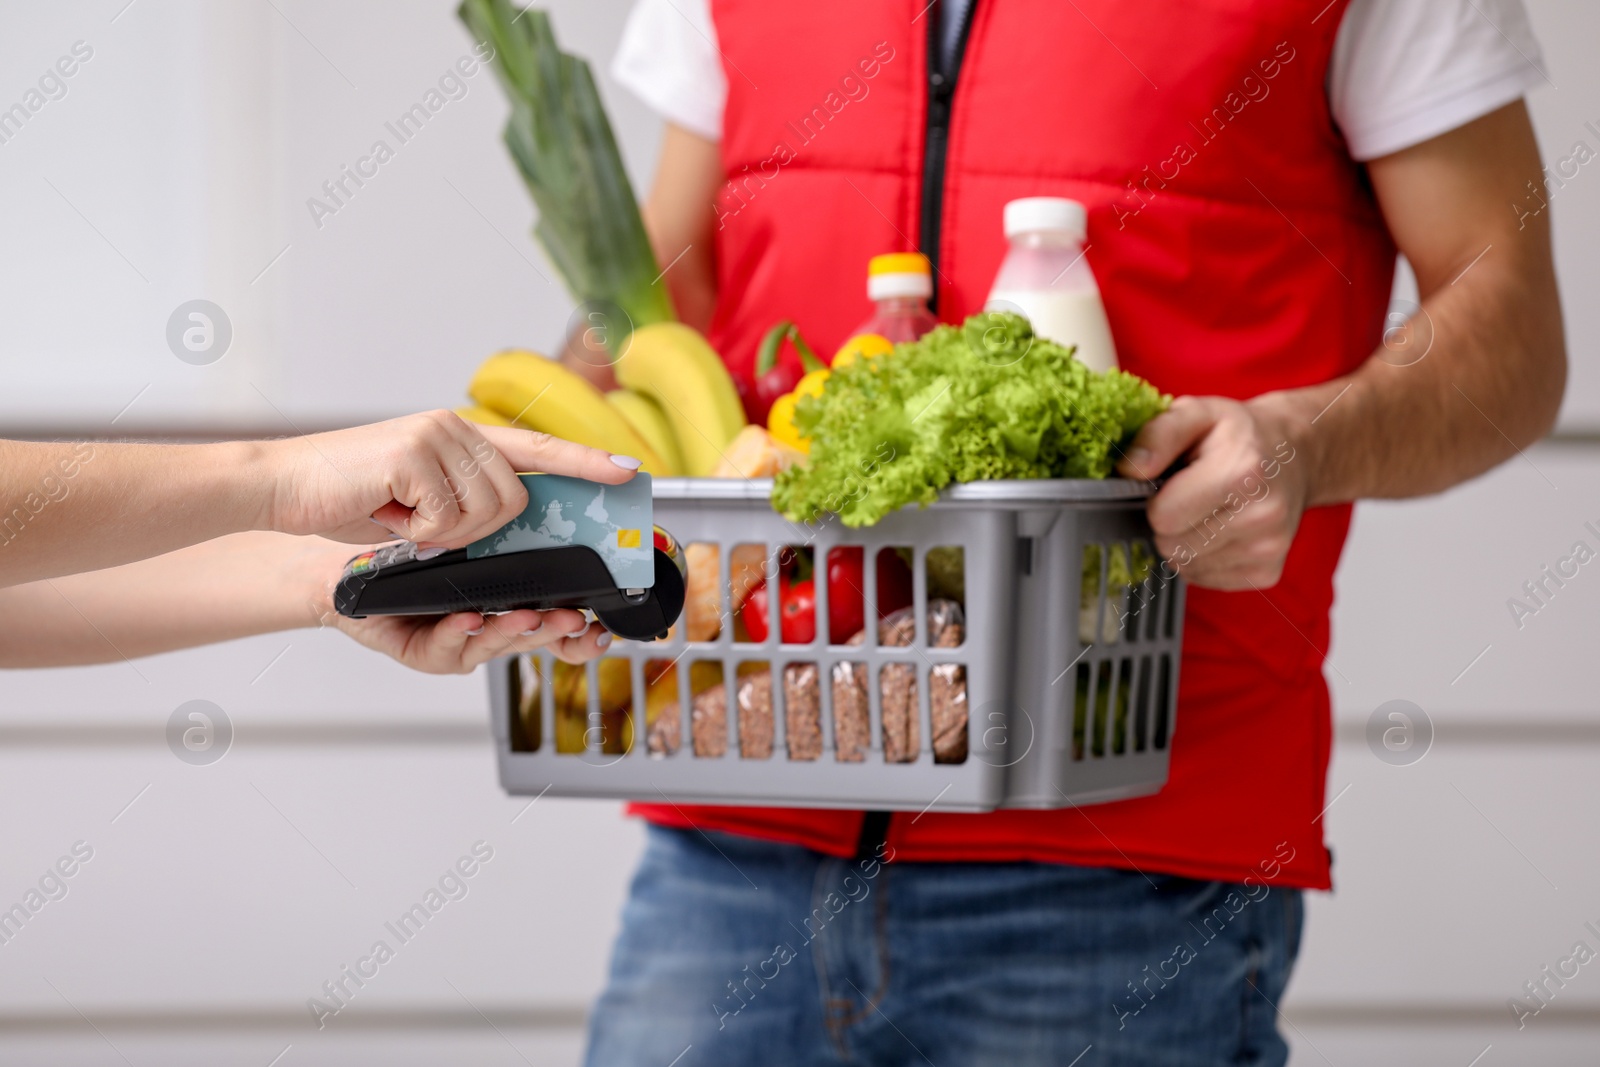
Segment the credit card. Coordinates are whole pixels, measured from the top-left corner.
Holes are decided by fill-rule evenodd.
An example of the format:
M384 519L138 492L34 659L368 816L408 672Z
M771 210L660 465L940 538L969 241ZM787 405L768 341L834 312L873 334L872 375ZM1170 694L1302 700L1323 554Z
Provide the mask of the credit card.
M609 485L576 478L549 474L519 474L530 498L522 514L495 533L467 546L468 559L535 549L580 545L593 548L600 556L619 589L649 588L654 585L652 480L650 475L639 471L628 483Z

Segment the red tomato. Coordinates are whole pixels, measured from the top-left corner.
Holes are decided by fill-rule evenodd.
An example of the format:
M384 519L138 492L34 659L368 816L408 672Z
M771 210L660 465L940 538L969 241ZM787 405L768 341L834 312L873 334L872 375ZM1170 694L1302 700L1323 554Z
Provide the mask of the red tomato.
M816 618L814 584L811 579L790 584L786 589L781 588L780 607L781 639L784 644L804 644L812 641L816 634Z
M896 611L912 606L914 602L913 577L911 569L896 551L889 550L879 552L876 568L876 593L879 619Z
M863 549L859 546L841 546L833 549L828 556L827 578L830 643L841 644L863 629L865 621L863 570Z
M741 609L740 617L751 640L760 644L766 640L769 632L768 617L768 604L766 584L764 579L752 588L747 596ZM785 576L780 575L780 600L788 582Z
M814 584L811 579L792 583L786 575L780 575L779 585L780 635L782 643L797 644L809 643L815 638L816 622ZM767 590L764 582L755 587L745 600L740 616L752 642L764 642L769 635Z
M865 627L863 547L857 546L839 546L828 554L829 641L841 645ZM878 614L881 618L913 604L913 580L911 570L896 551L881 551L877 556L876 569Z

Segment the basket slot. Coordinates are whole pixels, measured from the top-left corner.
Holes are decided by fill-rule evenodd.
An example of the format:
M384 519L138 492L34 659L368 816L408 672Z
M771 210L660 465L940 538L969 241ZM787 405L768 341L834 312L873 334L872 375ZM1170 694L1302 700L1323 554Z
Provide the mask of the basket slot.
M1080 661L1076 667L1073 691L1073 724L1072 755L1073 761L1082 761L1086 757L1089 746L1089 722L1094 680L1091 662Z
M814 642L828 643L830 637L829 633L831 620L829 597L832 583L827 579L834 554L842 550L838 547L829 547L824 544L795 549L796 553L803 553L802 558L813 562L812 581L812 597L815 609L814 614L815 625Z
M635 735L648 738L644 749L650 757L659 759L674 755L681 750L681 706L678 702L678 671L674 660L660 658L636 659L639 669L639 675L644 681L644 695L638 704L642 732Z
M880 607L882 593L878 588L876 565L863 567L862 583L864 592L863 642L883 643L883 613ZM879 552L883 550L869 548L864 550L866 558L875 561Z
M1080 645L1092 648L1098 644L1104 631L1105 593L1109 563L1106 543L1090 542L1083 545L1077 619L1077 637Z
M746 660L739 663L735 670L736 687L734 699L730 702L737 708L737 714L729 717L736 733L732 742L742 760L763 760L772 758L776 734L774 709L775 699L771 662Z
M926 570L924 560L914 547L907 546L913 555L913 626L910 646L916 648L926 648L930 642L926 627L928 595ZM895 550L889 548L879 549L879 555Z
M1130 589L1127 600L1127 612L1124 620L1123 631L1128 643L1147 643L1156 639L1156 620L1159 613L1160 599L1160 590L1154 570ZM1140 541L1130 546L1130 551L1136 548L1144 552L1150 551L1147 543Z
M1134 751L1139 752L1147 751L1150 739L1150 730L1151 658L1148 654L1139 658L1134 695L1132 702L1135 740Z
M782 642L782 603L780 573L784 566L796 551L794 547L786 545L769 552L766 557L766 605L768 617L768 646L774 646Z
M724 759L738 744L736 717L728 713L734 698L734 681L721 660L704 659L693 662L688 673L692 687L700 691L693 695L689 704L693 753L698 759Z
M1167 610L1167 604L1171 597L1169 589L1170 583L1162 577L1162 572L1158 566L1144 584L1144 605L1142 609L1142 627L1146 641L1154 641L1159 638L1162 614Z
M530 677L532 669L530 658L525 655L518 655L490 668L505 670L509 711L507 726L509 748L515 752L536 752L539 746L538 730L540 725L536 709L528 706L538 701L540 689L535 678Z
M905 758L893 762L918 762L923 752L931 752L934 733L932 719L931 690L924 677L923 684L918 684L919 669L914 664L906 664L903 670L912 688L914 708L911 713L914 730L906 740ZM916 631L913 643L923 663L929 662L921 650L932 645L935 638L928 625L928 605L932 597L928 576L926 550L917 546L912 552ZM886 744L885 758L888 762L890 754Z
M1157 750L1163 750L1167 747L1170 717L1173 702L1171 653L1164 652L1159 655L1158 678L1155 707L1156 720L1153 738L1153 747Z
M1113 733L1109 749L1112 754L1119 756L1126 754L1130 746L1131 721L1133 712L1132 698L1133 660L1126 656L1115 662L1115 687L1112 702L1112 727Z
M775 698L782 703L783 722L782 727L787 759L799 761L814 761L819 759L824 751L823 675L814 662L799 662L785 665L783 675L783 684L776 689Z
M885 763L911 763L918 759L920 740L926 734L921 725L926 720L926 686L917 686L916 667L910 663L890 663L879 667L877 691L883 758Z
M823 717L832 734L825 739L825 745L834 752L835 762L861 762L873 746L873 706L875 699L870 693L867 664L863 662L842 661L833 665L827 690L832 714Z
M539 692L542 747L554 751L556 744L554 684L552 663L554 658L547 654L539 656L535 661L539 679Z
M1171 640L1175 634L1175 629L1180 612L1179 598L1169 584L1169 589L1164 590L1162 598L1163 603L1161 612L1162 622L1161 637Z
M966 667L955 664L942 664L928 667L927 699L932 704L931 723L928 733L936 764L960 764L966 762L969 750L970 704L966 697Z
M965 553L962 545L943 545L930 548L923 554L921 568L924 575L929 600L948 600L966 608ZM967 636L963 625L960 635L960 640L948 647L959 647L966 644ZM938 635L930 635L929 641L938 644ZM1019 540L1019 551L1023 547Z
M1092 755L1097 758L1104 758L1108 751L1111 720L1110 698L1115 687L1111 659L1099 659L1093 672L1094 691L1091 706L1093 710L1093 740Z

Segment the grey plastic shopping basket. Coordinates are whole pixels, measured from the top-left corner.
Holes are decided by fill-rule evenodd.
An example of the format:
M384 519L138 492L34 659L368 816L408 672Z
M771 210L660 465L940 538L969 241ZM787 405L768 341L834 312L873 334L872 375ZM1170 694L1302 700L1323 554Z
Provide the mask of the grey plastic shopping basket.
M507 657L489 664L492 719L502 785L510 793L696 803L948 811L1065 807L1154 793L1165 783L1174 730L1184 598L1182 582L1159 562L1143 510L1151 484L1121 480L985 481L952 487L927 509L907 508L866 529L851 530L836 521L796 526L771 510L769 480L657 479L655 521L684 544L715 545L723 624L713 641L688 642L682 621L662 643L616 642L602 661L562 670L549 655ZM730 608L733 546L761 545L768 586L776 587L780 546L809 547L819 574L832 546L861 545L869 562L883 549L896 549L913 562L915 635L908 646L887 648L871 636L859 645L833 645L823 624L810 644L781 644L774 596L766 642L737 641ZM930 637L928 553L958 548L963 562L964 639L955 647L935 647ZM842 670L863 678L870 736L848 754L838 745L837 690L828 680ZM965 742L959 763L935 749L934 704L952 696L952 675L962 684ZM747 716L740 682L755 663L769 669L761 744L751 744L757 720ZM917 722L897 721L898 754L885 741L886 678L915 678L908 712L904 687L897 708ZM722 715L702 715L691 685L696 671L722 679ZM557 722L562 676L583 690L575 722ZM864 566L865 619L877 618L874 567ZM815 702L804 723L821 736L801 746L798 693ZM789 691L791 665L810 670L814 689ZM622 710L604 708L611 682L621 682ZM825 582L818 581L816 618L827 619ZM1117 561L1142 581L1113 582ZM660 723L662 703L676 706Z

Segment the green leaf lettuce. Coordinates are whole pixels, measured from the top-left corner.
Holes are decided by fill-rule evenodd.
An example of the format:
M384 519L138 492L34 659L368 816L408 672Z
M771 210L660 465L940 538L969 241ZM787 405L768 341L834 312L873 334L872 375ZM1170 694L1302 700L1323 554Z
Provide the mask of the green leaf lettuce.
M821 395L800 400L795 424L811 441L810 461L779 474L773 490L773 505L792 521L811 521L833 512L849 527L867 526L909 503L928 504L950 483L992 479L1107 478L1120 449L1144 423L1167 407L1171 399L1137 376L1117 370L1096 373L1072 357L1072 350L1035 336L1026 319L1008 312L975 314L960 327L945 325L881 358L856 360L832 372Z

